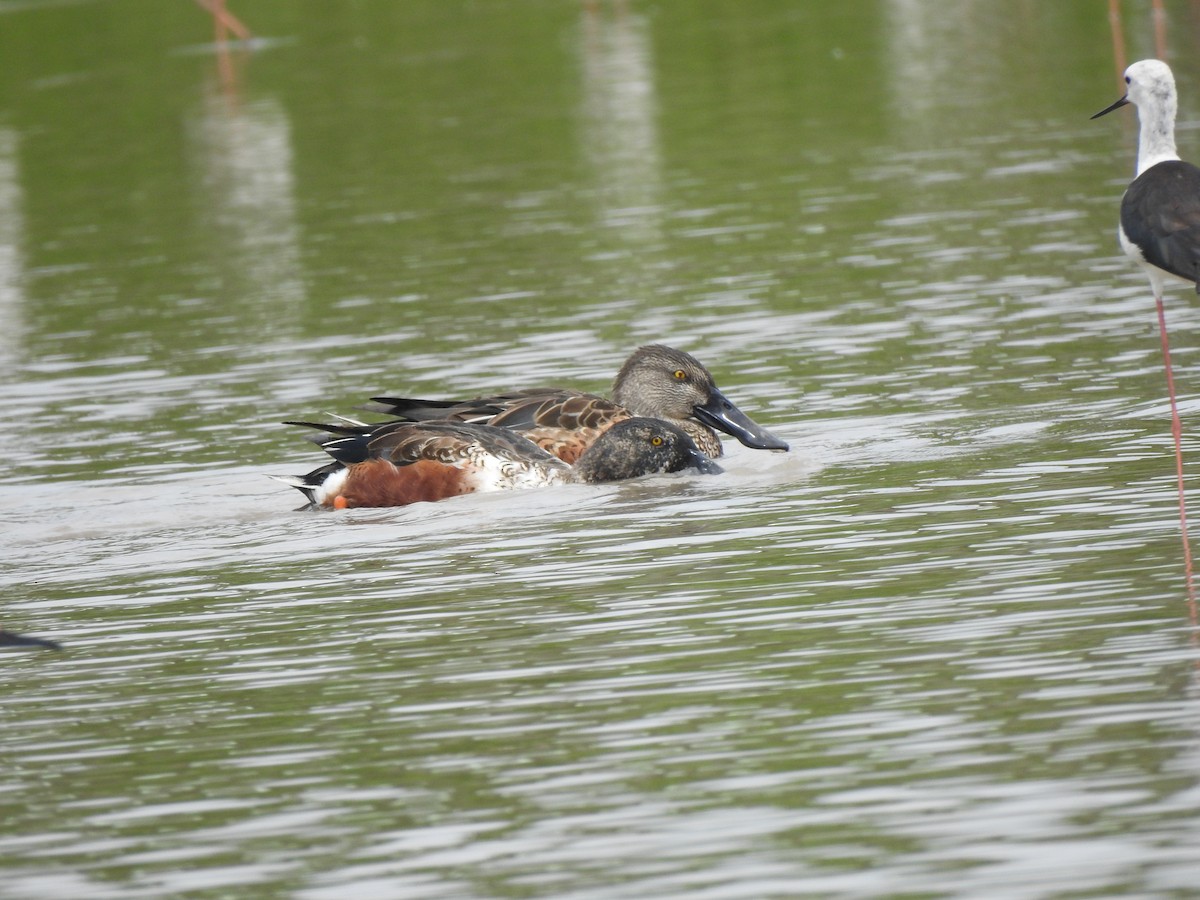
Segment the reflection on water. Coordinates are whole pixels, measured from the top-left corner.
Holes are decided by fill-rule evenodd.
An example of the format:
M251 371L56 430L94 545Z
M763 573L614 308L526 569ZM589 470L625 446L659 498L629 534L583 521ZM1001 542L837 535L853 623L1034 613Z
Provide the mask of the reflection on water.
M586 262L605 283L605 292L624 305L660 295L664 286L664 203L658 125L659 112L648 21L620 0L614 3L581 4L579 55L583 82L581 110L580 146L594 182L589 192L596 207L596 246L587 248ZM616 313L614 308L600 311L600 318Z
M296 219L293 152L287 114L279 103L268 97L245 101L214 90L207 90L197 111L187 119L188 132L200 172L194 183L215 259L220 260L224 294L245 297L247 304L269 310L264 322L281 322L296 314L305 294L300 272L299 231Z
M890 3L879 31L849 8L748 1L697 16L691 4L541 5L535 18L508 7L370 3L292 14L263 2L255 29L297 38L255 60L242 96L214 92L208 57L162 53L149 36L101 64L14 57L46 91L0 71L24 118L0 134L0 337L16 361L3 395L4 626L64 642L61 654L6 653L0 896L158 897L172 895L626 897L1187 895L1198 878L1196 653L1188 638L1161 370L1143 278L1119 258L1110 233L1128 157L1083 125L1096 68L1087 28L1063 29L1056 16L1095 20L1094 4L1020 5L1020 30L1054 34L1053 45L997 39L993 12L942 17ZM602 392L630 349L650 337L694 350L738 404L793 445L788 455L728 446L726 474L466 497L400 509L297 514L294 492L265 478L316 466L322 454L278 420L351 409L374 391L451 395L559 381ZM94 44L33 8L4 32L87 50ZM1180 301L1172 308L1185 412L1200 318ZM1006 117L1027 73L1044 71L1061 89L1030 98L1031 120ZM989 54L955 85L922 78ZM157 32L176 23L168 5L146 3ZM109 147L139 150L141 165L114 165ZM913 79L921 97L903 112L900 81ZM92 4L88 14L124 16L124 5Z
M23 297L22 292L23 266L21 245L23 216L21 190L18 168L18 133L11 128L0 126L0 371L8 372L17 363L21 346Z
M584 86L581 146L595 172L596 198L601 207L601 226L617 231L631 247L653 246L661 242L661 158L657 128L657 104L646 18L630 11L622 2L612 9L583 4L580 55Z
M880 29L888 75L885 82L889 92L889 117L899 132L906 132L903 144L937 149L938 135L929 132L930 117L943 121L946 109L956 109L968 116L983 83L994 85L998 79L992 67L1003 60L987 51L987 45L1006 32L1019 31L1029 22L1025 12L977 2L965 2L941 9L913 0L886 0ZM948 146L955 146L952 133L940 135Z

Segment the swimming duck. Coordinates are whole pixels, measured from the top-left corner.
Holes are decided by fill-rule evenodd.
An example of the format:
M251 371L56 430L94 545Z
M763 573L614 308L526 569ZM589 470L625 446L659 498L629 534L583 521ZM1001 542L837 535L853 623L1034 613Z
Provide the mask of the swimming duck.
M451 420L500 426L517 431L566 462L576 461L597 438L616 423L634 416L666 420L682 428L705 455L715 458L724 454L716 429L729 434L750 448L787 451L789 445L754 422L719 390L710 372L690 354L657 343L640 347L625 361L614 382L611 400L592 394L565 388L533 388L461 401L444 401L376 396L364 409L393 415L408 421Z
M335 460L303 476L271 476L304 492L313 508L397 507L420 501L434 501L473 492L518 489L579 482L598 483L694 468L703 473L720 473L720 467L700 452L686 432L670 422L634 416L613 424L583 453L573 467L516 432L499 426L447 421L385 423L379 426L303 424L327 433L312 438Z

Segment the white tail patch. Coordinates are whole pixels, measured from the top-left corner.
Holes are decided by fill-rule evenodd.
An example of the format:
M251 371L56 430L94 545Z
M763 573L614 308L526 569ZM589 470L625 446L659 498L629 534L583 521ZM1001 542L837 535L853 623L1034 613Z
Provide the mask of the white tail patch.
M310 487L302 476L268 475L267 477L278 482L297 488L305 488Z

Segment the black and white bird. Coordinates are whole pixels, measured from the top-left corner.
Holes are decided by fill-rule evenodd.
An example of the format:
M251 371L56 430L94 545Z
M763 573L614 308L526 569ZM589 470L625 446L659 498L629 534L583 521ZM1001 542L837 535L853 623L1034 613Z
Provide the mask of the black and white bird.
M1157 299L1161 300L1164 285L1169 279L1195 283L1200 275L1200 168L1181 160L1176 149L1174 130L1177 107L1176 87L1170 68L1162 61L1150 59L1134 63L1124 72L1128 91L1122 98L1091 117L1096 118L1130 103L1137 106L1140 123L1136 176L1123 197L1120 214L1119 236L1122 249L1145 269Z
M1125 71L1126 95L1090 118L1097 118L1132 102L1138 109L1140 128L1135 177L1122 198L1118 234L1122 250L1145 270L1155 296L1172 419L1180 510L1188 588L1194 620L1195 616L1190 545L1188 538L1181 442L1182 430L1176 402L1162 292L1167 282L1193 283L1200 294L1200 168L1181 160L1176 149L1174 130L1177 107L1176 85L1169 65L1155 58L1132 63Z

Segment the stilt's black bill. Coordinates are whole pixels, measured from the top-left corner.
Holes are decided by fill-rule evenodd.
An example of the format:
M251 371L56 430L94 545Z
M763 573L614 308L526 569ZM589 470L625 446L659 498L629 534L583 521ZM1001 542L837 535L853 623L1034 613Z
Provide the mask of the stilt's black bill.
M1096 119L1129 103L1128 95L1125 95L1111 105L1091 116L1090 119Z

